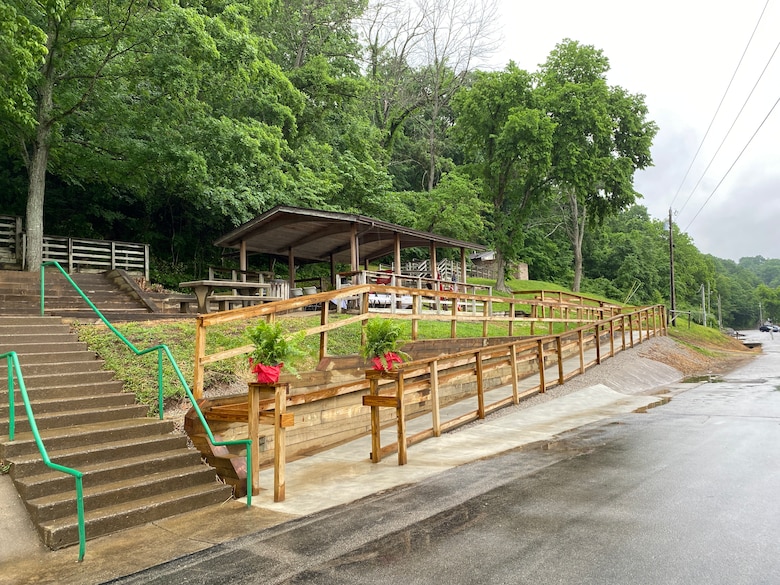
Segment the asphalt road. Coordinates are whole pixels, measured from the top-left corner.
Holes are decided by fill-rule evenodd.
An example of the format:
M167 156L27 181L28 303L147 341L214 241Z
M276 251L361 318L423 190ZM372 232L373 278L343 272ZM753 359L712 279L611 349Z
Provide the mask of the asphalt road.
M521 449L453 469L419 484L393 490L285 524L113 582L126 584L220 584L224 583L391 584L437 583L458 584L713 584L780 584L780 337L754 333L765 344L764 355L719 382L705 383L676 395L670 403L643 414L631 414L565 434L552 444Z

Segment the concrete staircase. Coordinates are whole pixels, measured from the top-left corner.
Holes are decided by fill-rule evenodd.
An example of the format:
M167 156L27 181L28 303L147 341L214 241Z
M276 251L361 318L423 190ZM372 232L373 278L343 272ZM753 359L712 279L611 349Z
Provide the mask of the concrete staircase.
M86 529L88 539L225 501L232 497L231 487L218 482L215 471L203 464L199 452L187 447L186 436L174 431L173 422L146 417L146 407L135 404L134 395L122 392L122 385L94 354L87 350L60 317L23 315L0 316L0 352L17 351L36 422L51 461L83 471ZM9 410L6 360L0 361L0 462L10 466L9 473L45 544L54 549L78 543L78 537L74 478L44 466L32 434L16 383L16 428L15 441L9 442ZM5 305L6 293L0 292Z
M133 289L131 280L117 275L120 271L115 271L110 279L107 273L78 273L70 276L74 281L106 317L112 322L128 320L141 320L148 316L157 317L154 313L154 303L141 298L142 292ZM0 270L0 315L40 315L40 275L36 273L4 270ZM72 319L95 321L97 318L94 312L60 272L48 267L45 274L45 313Z

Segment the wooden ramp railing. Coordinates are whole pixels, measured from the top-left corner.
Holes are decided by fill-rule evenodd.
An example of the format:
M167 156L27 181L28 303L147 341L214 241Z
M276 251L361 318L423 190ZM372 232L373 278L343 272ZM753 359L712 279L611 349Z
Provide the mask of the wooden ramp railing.
M302 441L290 454L287 431L297 431L295 409L352 397L349 409L351 420L369 416L372 439L371 461L377 462L390 453L397 452L399 465L407 462L407 447L461 425L483 418L489 413L560 384L621 351L653 336L666 334L665 310L662 305L632 309L555 334L530 337L485 347L408 362L391 372L366 371L364 378L306 392L290 393L287 384L281 394L247 396L247 405L232 404L213 411L217 420L245 420L274 425L272 449L274 473L274 500L279 501L285 498L285 461L311 452L312 446ZM211 324L251 313L252 317L274 315L269 305L199 316L199 320ZM444 419L444 406L475 398L476 409ZM431 426L407 437L406 420L427 415L431 417ZM396 427L397 441L384 447L380 443L380 430L392 425ZM318 295L274 303L288 310L302 307ZM237 355L249 350L245 347L202 357L201 364L229 355ZM248 431L255 452L260 432L258 424L249 424ZM488 400L487 393L506 386L507 392L499 397ZM308 422L299 430L302 435L317 433ZM258 480L260 457L255 457L251 472ZM345 318L351 322L367 318L363 312ZM203 344L205 324L196 345ZM365 294L368 287L360 288L352 293ZM325 448L325 439L318 441L317 449ZM321 299L337 298L320 292ZM319 333L325 332L321 326L311 329ZM337 442L344 442L345 436L339 434Z

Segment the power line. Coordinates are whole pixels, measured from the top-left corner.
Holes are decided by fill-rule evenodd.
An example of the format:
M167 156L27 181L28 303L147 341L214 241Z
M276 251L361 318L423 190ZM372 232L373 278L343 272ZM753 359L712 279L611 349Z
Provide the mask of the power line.
M710 194L689 223L684 231L687 232L693 222L708 203L739 160L747 148L763 126L776 107L780 102L780 98L778 98L769 111L756 130L750 138L732 164Z
M721 108L740 67L749 48L766 11L770 0L767 0L742 54L723 95L705 133L700 142L696 152L680 184L670 205L670 209L676 200L693 166Z
M779 41L773 52L769 58L762 71L733 121L707 166L702 173L682 206L677 212L681 214L687 204L690 200L720 151L731 132L736 124L757 87L775 56L780 46Z

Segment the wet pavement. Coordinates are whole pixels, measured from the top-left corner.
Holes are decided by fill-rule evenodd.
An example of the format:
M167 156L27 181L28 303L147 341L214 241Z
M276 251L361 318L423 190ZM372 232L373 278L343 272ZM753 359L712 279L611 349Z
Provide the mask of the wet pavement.
M370 558L384 558L385 538L390 551L405 547L406 554L389 554L400 571L421 547L404 544L431 540L431 526L448 524L447 516L472 518L475 504L504 486L508 489L522 479L537 481L547 470L581 458L620 429L644 424L653 417L628 414L660 402L658 396L624 393L602 385L595 385L540 405L480 423L409 448L409 465L398 467L394 455L375 465L367 461L370 442L367 438L287 466L287 502L273 504L270 492L263 492L250 509L238 502L227 502L221 515L188 515L88 542L84 563L76 563L76 550L44 551L33 539L9 554L6 544L17 540L0 531L0 583L100 583L115 578L124 583L179 583L384 582L380 576L362 582L359 577L372 571ZM661 392L676 393L693 385L674 385L674 372L647 363L646 380L667 381ZM698 388L721 386L717 384L699 385L696 392L681 394L668 405L649 413L673 412L681 397L703 401L704 412L715 408L727 394L725 385L716 401L698 397ZM759 372L779 371L780 357L773 352L754 360ZM395 582L431 582L429 571L400 575ZM729 408L768 410L772 402L751 407L738 401ZM644 454L620 462L620 467L630 463L642 470ZM659 456L681 449L673 440L658 452ZM364 554L367 564L354 575L342 567L360 567ZM269 471L260 479L264 488L272 485ZM576 438L568 431L581 427L585 430ZM478 525L469 520L456 533ZM563 497L554 505L565 508L570 503ZM652 509L662 513L663 503L656 502ZM0 476L0 490L4 489L8 478ZM18 534L29 538L29 527ZM768 375L744 374L769 380ZM674 415L692 421L692 415ZM501 524L502 511L493 523ZM763 361L774 357L774 366ZM435 557L421 562L438 563ZM401 545L395 540L404 533ZM731 391L739 400L741 392Z

